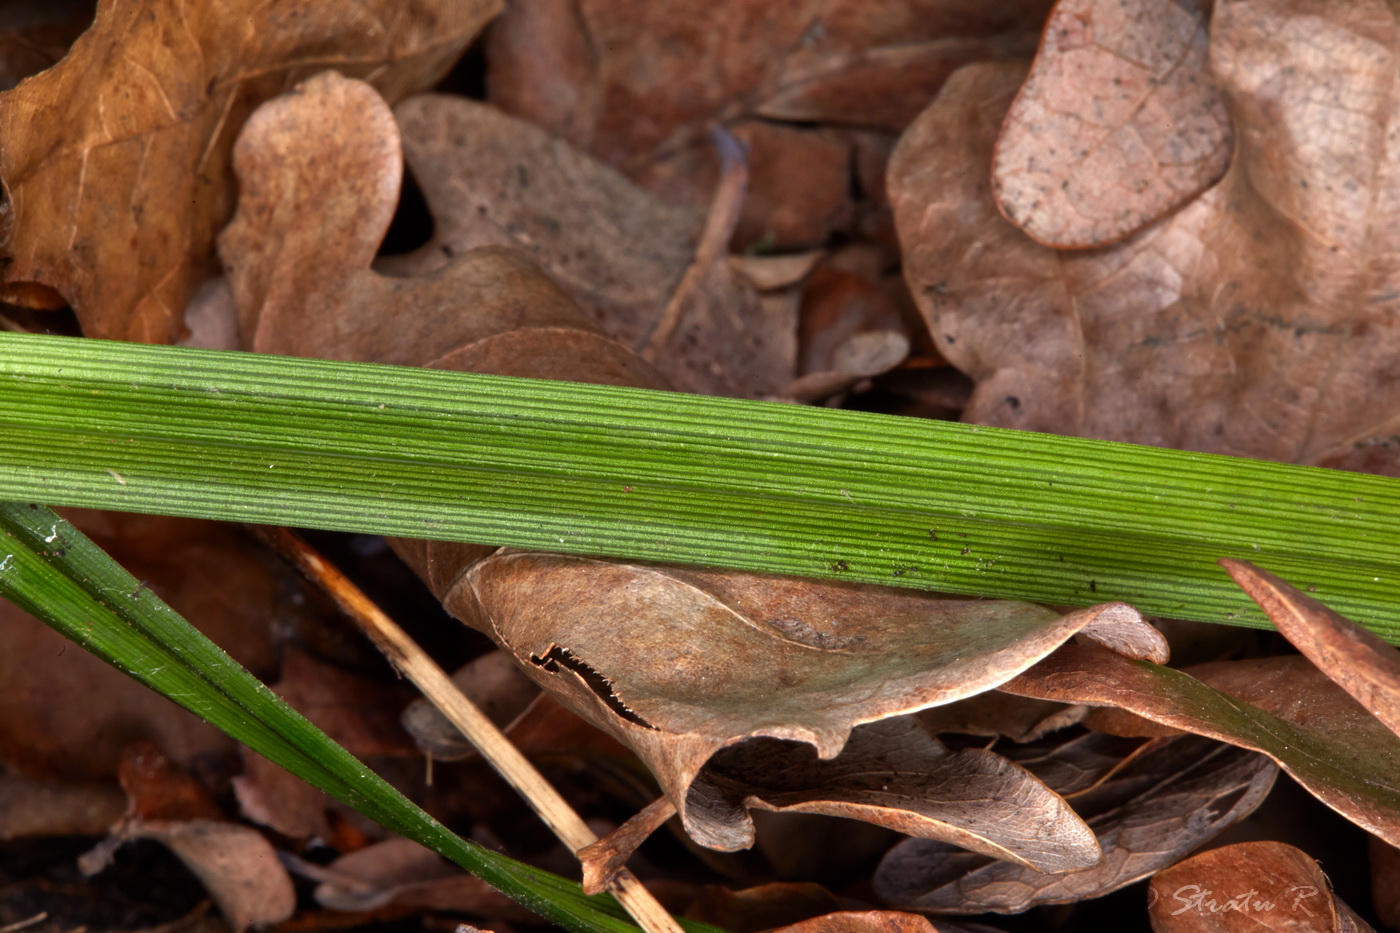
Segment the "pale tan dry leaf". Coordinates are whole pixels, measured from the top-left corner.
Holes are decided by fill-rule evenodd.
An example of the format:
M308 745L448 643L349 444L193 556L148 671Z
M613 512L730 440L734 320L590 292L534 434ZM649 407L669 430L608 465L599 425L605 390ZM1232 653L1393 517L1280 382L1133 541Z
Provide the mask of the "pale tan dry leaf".
M1126 2L1118 0L1061 0L1051 13L1032 69L1006 116L993 156L993 191L1003 213L1036 241L1059 248L1096 248L1123 238L1185 203L1221 178L1229 162L1234 144L1229 115L1208 71L1208 14L1197 0Z
M230 217L234 192L228 157L239 127L253 107L332 63L345 72L365 76L393 100L433 84L499 6L498 0L460 2L375 0L351 6L329 6L297 0L266 0L192 5L172 0L125 3L101 0L94 23L62 62L0 97L0 176L8 197L0 242L6 261L0 297L38 306L71 303L88 336L166 342L181 336L183 308L210 270L215 232Z
M1400 737L1400 651L1369 631L1328 608L1275 575L1244 561L1221 559L1221 563L1240 587L1261 607L1276 626L1307 658Z
M1147 662L1129 660L1096 646L1069 644L1002 688L1009 692L1066 702L1119 706L1151 720L1268 754L1315 797L1353 822L1392 842L1400 840L1400 740L1310 663L1297 657L1214 663L1191 668L1195 676Z
M149 839L168 847L198 877L235 933L284 921L294 913L296 897L292 882L270 843L258 831L246 826L210 820L167 821L128 820L115 833L120 840Z
M492 636L520 660L535 680L588 720L633 748L657 775L693 839L727 851L750 845L753 830L741 807L719 819L691 800L692 783L714 753L745 738L761 736L811 744L822 759L838 754L852 727L978 693L1005 681L1077 632L1142 630L1145 648L1155 647L1155 632L1122 603L1062 616L1029 604L950 601L913 593L744 574L630 566L583 558L504 552L472 566L439 595L450 612Z
M1261 841L1226 846L1201 853L1155 874L1149 887L1148 905L1154 933L1266 933L1270 931L1307 931L1311 933L1372 933L1372 928L1332 893L1330 882L1316 861L1300 850L1282 842Z
M665 205L614 171L532 125L475 102L442 96L421 96L397 107L405 155L435 218L434 238L417 252L382 265L396 274L422 275L470 249L492 245L519 248L586 308L603 332L636 350L644 348L695 258L702 224L699 213ZM775 393L792 375L794 364L794 321L765 315L752 286L720 254L706 268L683 306L664 346L648 357L677 389L699 393L751 397Z
M1400 300L1390 241L1397 201L1389 129L1393 125L1396 25L1390 6L1377 0L1344 5L1318 0L1246 0L1216 5L1210 61L1235 123L1239 149L1224 179L1185 207L1121 244L1095 251L1060 252L1038 246L996 212L986 173L999 125L1025 74L1016 65L974 65L959 71L905 135L890 164L890 185L910 286L942 354L978 382L964 417L980 423L1379 472L1400 472L1394 417L1400 409L1400 383L1389 376L1400 345L1394 316Z
M1099 866L1059 875L1047 875L1005 862L994 862L930 840L911 839L894 846L881 862L874 876L875 893L892 906L942 913L1019 912L1037 904L1069 903L1105 894L1164 868L1254 810L1267 794L1278 771L1266 757L1194 737L1171 740L1138 757L1095 788L1075 798L1074 806L1098 835L1104 856Z

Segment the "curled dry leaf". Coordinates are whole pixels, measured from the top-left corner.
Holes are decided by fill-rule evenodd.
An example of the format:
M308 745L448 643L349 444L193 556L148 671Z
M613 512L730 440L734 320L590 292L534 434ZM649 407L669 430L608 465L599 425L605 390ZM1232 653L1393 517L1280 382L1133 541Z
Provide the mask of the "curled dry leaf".
M435 217L435 237L419 251L384 266L395 273L420 275L471 249L490 245L516 247L582 303L604 333L635 349L645 347L696 258L702 219L698 213L664 204L616 172L542 130L477 102L443 96L420 96L397 108L406 158ZM795 320L765 315L754 288L735 271L721 250L699 269L664 344L647 355L677 389L704 394L755 396L774 393L791 377L795 363Z
M1393 843L1400 840L1400 740L1306 660L1295 657L1213 663L1190 669L1196 676L1143 661L1132 661L1097 646L1070 644L1003 687L1006 691L1045 699L1122 707L1150 720L1268 754L1314 796L1356 824Z
M1306 657L1400 737L1400 651L1369 631L1328 608L1275 575L1244 561L1221 559L1221 563L1235 581L1265 612L1278 628Z
M190 5L173 0L101 1L93 24L61 63L0 96L0 175L8 197L0 239L5 264L0 298L36 306L73 305L87 336L169 343L180 336L185 305L209 270L215 233L230 217L234 192L228 157L239 126L252 108L324 66L327 49L335 49L338 68L366 76L393 100L432 84L453 62L470 39L499 8L498 0L462 2L376 0L343 10L300 0L266 0Z
M1154 933L1259 933L1304 930L1319 933L1369 933L1373 929L1332 893L1330 883L1317 862L1299 849L1280 842L1264 841L1235 844L1204 852L1157 873L1149 886L1148 905Z
M1101 246L1121 239L1176 208L1221 179L1234 147L1229 117L1208 70L1208 14L1197 0L1126 2L1119 0L1061 0L1052 12L1032 69L1006 116L993 156L993 188L998 205L1008 218L1041 244L1065 248Z
M898 907L946 913L1019 912L1035 905L1073 902L1106 894L1167 866L1253 811L1267 794L1278 771L1267 758L1195 737L1168 740L1130 762L1095 788L1075 798L1074 807L1098 835L1104 858L1096 867L1052 876L1005 862L994 862L931 840L911 839L894 846L881 862L874 876L875 891L887 902Z
M205 819L175 821L130 819L123 822L115 831L111 841L117 844L126 840L149 839L165 845L195 874L218 906L231 928L238 933L254 926L261 927L287 920L295 909L296 897L292 882L270 843L257 831L247 826ZM115 847L100 846L80 862L85 873L92 874L102 869Z
M1091 251L1061 252L1037 245L996 212L986 173L1001 121L1025 74L1020 66L976 64L958 72L903 138L891 161L889 181L910 288L943 355L978 383L963 417L978 423L1378 472L1400 472L1393 413L1400 409L1400 384L1389 375L1400 348L1394 214L1399 203L1391 194L1397 162L1392 153L1396 27L1389 5L1375 1L1341 4L1318 0L1285 4L1251 0L1216 5L1211 28L1211 66L1235 124L1238 152L1222 180L1172 215L1116 246Z
M504 552L472 566L442 598L449 611L491 635L522 662L535 680L596 725L632 747L657 775L692 838L714 848L733 850L752 843L752 826L741 808L712 810L691 784L718 749L758 736L811 744L822 759L834 758L854 726L975 694L1003 682L1091 623L1113 630L1150 629L1126 605L1112 604L1063 616L1028 604L954 601L889 590L741 574L621 565L586 558Z

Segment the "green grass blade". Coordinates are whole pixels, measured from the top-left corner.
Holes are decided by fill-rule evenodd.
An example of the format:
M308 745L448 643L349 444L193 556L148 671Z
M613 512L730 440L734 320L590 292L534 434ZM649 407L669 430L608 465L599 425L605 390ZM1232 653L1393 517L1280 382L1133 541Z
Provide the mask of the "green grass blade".
M1248 559L1284 577L1393 642L1400 643L1400 521L1400 481L1390 478L933 421L620 388L0 333L0 498L398 535L854 580L1071 605L1123 599L1151 614L1264 626L1266 619L1214 563L1222 555Z
M567 929L586 933L637 930L611 897L586 897L576 884L492 852L451 833L301 716L136 580L78 530L46 507L0 502L0 594L94 654L211 723L269 759L382 824L442 854L547 919ZM700 924L685 923L692 931L714 929Z

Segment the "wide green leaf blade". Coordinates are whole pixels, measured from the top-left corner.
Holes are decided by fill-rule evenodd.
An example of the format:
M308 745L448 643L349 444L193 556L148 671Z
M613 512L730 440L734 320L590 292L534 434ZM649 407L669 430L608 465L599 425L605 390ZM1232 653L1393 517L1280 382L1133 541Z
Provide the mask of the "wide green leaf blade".
M1400 600L1400 481L1391 478L951 423L612 387L27 335L0 334L0 498L473 542L871 582L1070 605L1125 599L1149 614L1267 626L1267 620L1214 563L1220 557L1242 557L1275 572L1397 644L1400 626L1390 611Z

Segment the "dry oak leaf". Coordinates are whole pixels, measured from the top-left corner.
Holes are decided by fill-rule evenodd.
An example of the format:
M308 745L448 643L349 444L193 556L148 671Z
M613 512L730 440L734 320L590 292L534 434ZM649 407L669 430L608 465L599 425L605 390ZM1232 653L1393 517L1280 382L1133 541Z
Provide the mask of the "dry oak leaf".
M1393 154L1393 85L1400 35L1389 4L1245 0L1216 5L1211 31L1211 66L1235 124L1238 152L1222 180L1172 215L1115 246L1091 251L1057 251L1037 245L997 213L986 170L1003 117L1025 74L1019 66L973 65L954 74L936 100L905 134L891 161L889 183L910 286L941 353L978 383L963 417L971 422L1378 472L1400 472L1395 420L1400 398L1393 362L1400 357L1400 271L1394 263L1396 160Z
M292 93L264 104L248 121L235 146L234 161L241 191L237 214L218 239L245 346L258 352L413 365L664 388L664 380L626 348L594 332L573 301L528 261L512 251L495 248L469 251L430 271L403 278L378 274L369 267L393 215L403 169L398 130L387 104L370 85L328 71L305 82ZM441 545L459 551L473 546Z
M1163 655L1164 644L1130 607L1114 603L1065 615L1024 603L955 601L900 591L754 575L620 564L584 558L503 551L469 568L439 594L446 608L511 651L538 683L586 719L631 747L655 773L692 838L714 849L735 850L752 844L752 824L743 808L713 806L698 776L718 750L757 736L810 744L822 760L836 757L854 726L953 701L995 687L1044 656L1076 632L1137 643L1141 654Z
M663 311L695 260L703 218L690 210L666 205L613 170L539 128L474 101L428 94L408 100L396 109L406 157L435 219L434 238L420 250L382 266L395 274L422 275L440 267L451 257L482 245L518 248L579 302L605 334L637 350L643 349L661 324ZM678 311L677 323L651 360L678 391L750 397L776 393L792 376L795 365L795 317L766 314L754 288L720 254L699 271L699 283Z
M1197 0L1060 0L1050 15L1032 70L1007 114L992 160L993 191L1003 213L1036 241L1063 249L1101 246L1123 238L1178 207L1220 179L1228 165L1234 144L1229 116L1208 71L1208 14Z
M181 336L181 312L210 269L215 233L231 215L234 192L229 160L235 134L252 108L329 64L368 79L393 100L431 85L500 6L499 0L429 0L316 3L298 0L189 3L182 0L102 1L93 24L61 62L0 96L0 175L7 198L0 229L4 300L50 307L71 303L88 336L166 343Z
M1121 707L1152 721L1264 753L1274 759L1310 793L1348 819L1393 844L1400 840L1400 740L1344 691L1304 659L1295 656L1199 665L1186 673L1143 661L1134 661L1092 645L1071 644L1001 688L1013 693L1058 701Z
M1335 895L1319 864L1300 849L1280 842L1265 841L1242 843L1209 850L1156 873L1148 890L1148 907L1154 933L1266 933L1270 931L1304 931L1311 933L1371 933L1372 929Z
M912 839L899 843L883 858L874 875L875 892L886 902L901 908L960 914L985 912L1016 913L1038 904L1067 903L1104 895L1169 865L1256 809L1271 788L1278 769L1265 757L1193 736L1161 741L1094 788L1074 798L1075 808L1098 835L1103 851L1102 863L1079 871L1050 875L964 852L932 840Z
M1400 651L1369 631L1323 605L1275 575L1244 561L1221 559L1221 563L1238 585L1260 605L1279 630L1312 662L1393 732L1400 737Z

